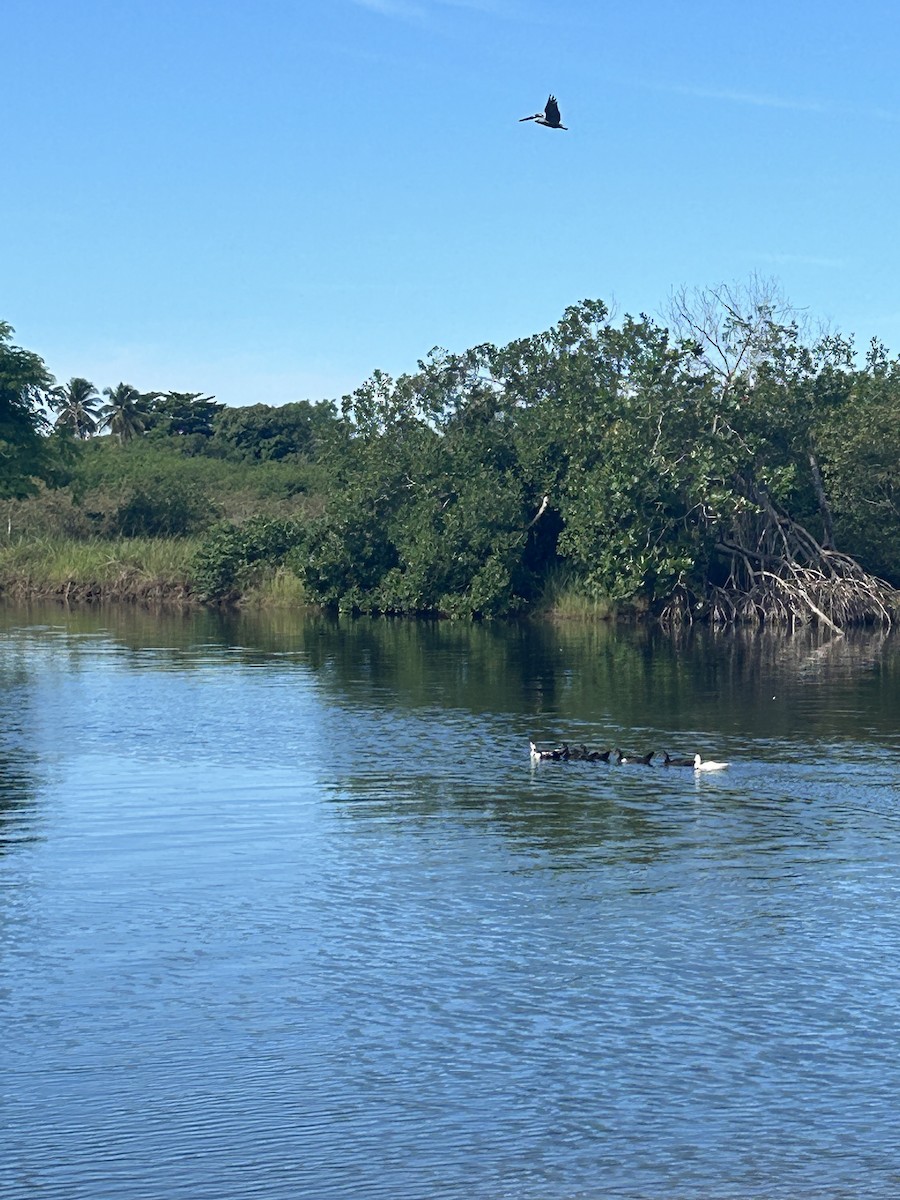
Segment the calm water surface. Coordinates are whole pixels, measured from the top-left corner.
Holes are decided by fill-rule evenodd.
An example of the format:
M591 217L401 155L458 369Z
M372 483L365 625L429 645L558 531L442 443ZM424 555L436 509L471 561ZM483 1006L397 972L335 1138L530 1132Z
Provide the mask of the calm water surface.
M900 636L871 633L841 640L700 634L677 641L619 629L441 625L57 610L0 610L0 1195L75 1200L294 1200L299 1197L683 1200L738 1198L841 1200L900 1196ZM528 762L529 737L728 758L729 771L697 779L690 770Z

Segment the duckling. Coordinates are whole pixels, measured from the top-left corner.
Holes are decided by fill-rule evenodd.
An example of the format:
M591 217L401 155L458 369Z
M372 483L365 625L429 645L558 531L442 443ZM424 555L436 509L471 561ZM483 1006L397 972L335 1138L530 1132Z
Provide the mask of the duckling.
M616 748L617 764L633 764L650 765L654 754L652 751L643 756L637 755L625 755L621 750Z
M696 756L690 757L677 757L673 758L667 751L664 757L663 766L694 767L696 764Z
M594 762L609 762L610 754L610 750L601 751L597 750L589 752L588 757L589 761Z
M562 753L561 749L539 749L533 741L530 741L530 754L532 761L548 761L546 760L558 761L561 759Z
M699 753L694 755L693 766L695 771L716 771L726 769L730 764L726 762L719 762L711 760L702 760Z

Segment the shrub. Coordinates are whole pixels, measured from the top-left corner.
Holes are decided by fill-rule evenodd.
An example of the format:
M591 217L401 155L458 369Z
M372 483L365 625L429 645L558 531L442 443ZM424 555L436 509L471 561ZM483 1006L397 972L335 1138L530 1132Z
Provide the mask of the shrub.
M241 526L223 522L210 530L194 558L192 572L195 585L202 598L222 602L234 599L253 581L254 575L281 567L303 541L303 531L296 522L254 517Z
M111 532L115 535L131 537L140 536L183 536L200 531L209 525L217 514L207 492L201 487L187 483L167 481L162 487L140 486L135 488L118 506L111 519Z

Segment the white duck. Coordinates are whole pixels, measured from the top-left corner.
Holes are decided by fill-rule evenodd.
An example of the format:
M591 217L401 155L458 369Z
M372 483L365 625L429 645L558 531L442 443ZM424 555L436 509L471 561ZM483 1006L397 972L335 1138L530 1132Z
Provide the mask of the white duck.
M712 760L702 760L701 756L698 752L694 757L694 770L706 772L726 769L730 764L726 762L720 762Z

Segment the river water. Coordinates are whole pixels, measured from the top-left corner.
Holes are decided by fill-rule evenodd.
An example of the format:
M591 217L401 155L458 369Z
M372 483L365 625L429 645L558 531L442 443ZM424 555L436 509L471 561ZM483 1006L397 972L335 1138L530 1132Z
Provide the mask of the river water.
M484 1200L894 1199L900 1191L900 635L870 632L843 638L699 632L679 639L616 627L341 621L294 617L1 608L0 626L0 1197L76 1200L286 1200L335 1197ZM529 737L728 759L727 771L529 762Z

